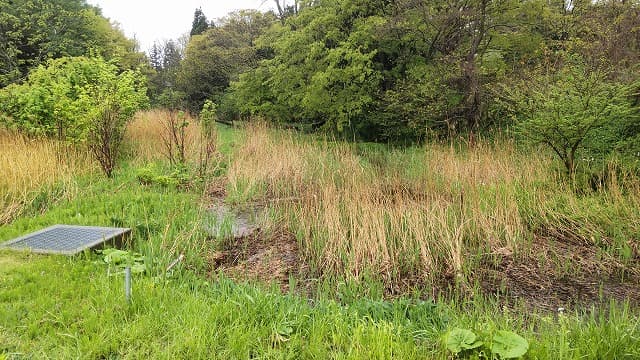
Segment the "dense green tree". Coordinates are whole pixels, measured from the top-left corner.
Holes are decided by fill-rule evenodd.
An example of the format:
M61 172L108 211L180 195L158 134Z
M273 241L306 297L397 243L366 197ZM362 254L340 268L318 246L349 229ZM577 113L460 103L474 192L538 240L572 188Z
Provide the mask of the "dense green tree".
M524 93L518 97L520 103L520 111L524 116L524 120L520 124L520 133L530 141L548 146L562 161L568 173L573 176L577 165L577 156L599 148L601 157L613 150L616 144L621 138L606 138L606 132L600 132L604 129L623 129L636 114L630 99L630 88L622 84L609 82L601 70L578 65L568 65L559 72L542 77L535 82L528 82Z
M52 58L95 54L109 60L118 58L118 66L122 69L133 69L146 63L145 56L137 51L135 42L128 39L101 14L99 9L87 4L85 0L0 0L0 86L24 79L30 70Z
M273 58L263 62L260 69L246 76L234 87L242 113L265 115L282 121L320 123L326 128L341 132L346 128L366 138L382 140L393 137L423 138L427 128L445 131L479 128L486 111L484 93L485 81L497 73L501 57L500 52L491 48L491 41L499 32L503 19L498 16L508 7L509 2L491 1L426 2L409 0L387 1L334 0L320 2L301 11L273 34L265 35L275 54ZM274 115L284 108L291 109L279 115Z
M136 110L145 106L148 100L146 96L145 79L139 72L130 70L120 71L116 65L99 58L76 57L72 58L66 57L48 61L46 65L41 65L30 73L25 82L21 84L11 84L0 91L0 116L5 126L18 129L29 134L54 137L71 142L83 142L87 140L93 119L99 118L96 114L106 102L117 105L118 118L127 119L133 116Z
M206 99L218 100L229 85L230 81L237 79L239 74L256 66L260 56L258 49L254 46L254 42L275 19L271 14L266 14L253 10L246 10L233 13L223 19L217 27L209 29L200 35L193 36L186 49L184 58L177 75L178 89L186 94L189 107L192 111L199 111Z
M156 71L158 71L162 70L163 66L163 51L161 46L158 42L154 42L149 52L149 59L151 67Z
M273 0L276 6L277 12L278 17L283 24L287 18L297 15L304 8L312 6L319 2L316 0L295 0L291 1L283 0Z
M163 49L162 64L162 68L164 75L164 86L171 88L175 87L177 75L180 68L183 55L183 49L173 40L169 40L164 43Z
M229 116L261 116L280 122L321 125L326 129L374 140L399 139L403 140L420 139L430 134L444 136L469 131L476 132L507 123L513 109L504 90L524 79L533 72L556 72L574 56L581 56L589 65L613 69L606 80L629 83L637 79L639 20L640 4L633 2L548 1L544 0L519 1L515 0L396 0L392 1L325 0L310 2L293 2L295 12L287 13L285 2L277 1L281 25L273 27L256 42L268 58L240 77L218 108Z
M157 106L165 106L171 103L175 106L182 108L184 104L184 100L176 101L177 98L184 99L184 95L177 90L177 78L181 67L184 54L184 49L179 40L167 40L162 43L155 42L150 51L150 58L151 66L154 70L149 76L149 92L153 104ZM169 101L166 99L174 99Z
M346 133L355 133L363 123L362 119L371 107L381 79L380 74L376 71L373 60L376 54L374 29L386 20L381 16L382 3L358 1L326 1L324 6L314 6L300 12L298 16L290 18L285 26L277 26L261 43L271 45L276 57L264 61L258 69L242 77L240 82L234 85L241 113L265 115L279 121L307 123ZM283 109L283 114L277 115Z

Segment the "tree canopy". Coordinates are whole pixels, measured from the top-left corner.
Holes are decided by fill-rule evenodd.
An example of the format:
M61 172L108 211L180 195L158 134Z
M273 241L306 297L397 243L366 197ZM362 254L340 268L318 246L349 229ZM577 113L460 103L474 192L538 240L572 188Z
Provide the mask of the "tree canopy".
M565 2L498 0L421 1L407 0L385 1L325 0L308 3L286 17L285 21L273 24L255 43L269 56L254 68L242 74L230 89L239 115L251 116L256 115L279 122L311 124L336 132L371 140L420 139L430 134L441 135L471 131L476 132L507 123L509 119L502 90L535 73L559 71L569 59L579 57L589 68L606 67L610 69L609 80L629 83L638 77L640 6L637 2L573 2L568 7Z
M134 40L127 39L119 29L102 16L100 10L82 0L0 0L0 87L25 79L30 70L50 59L78 56L100 56L108 60L117 59L119 69L133 69L147 63L144 54L137 51L137 45Z
M206 17L201 8L197 8L194 14L194 18L192 23L192 27L190 32L190 36L198 35L201 34L209 28L209 23Z
M210 28L200 35L192 36L184 52L184 58L177 73L177 90L186 94L188 107L195 112L199 110L206 99L220 99L232 80L237 80L239 74L257 66L261 56L254 43L257 39L273 21L274 17L270 14L266 14L253 10L246 10L229 14L226 18L222 19L218 26Z
M72 142L82 142L86 140L91 128L91 121L107 102L117 105L119 118L123 121L131 118L138 109L146 106L148 99L146 94L145 79L141 73L132 70L120 71L116 65L99 58L75 57L65 57L51 60L32 71L23 84L11 84L0 91L0 113L5 115L0 120L5 126L18 129L30 134L55 137Z

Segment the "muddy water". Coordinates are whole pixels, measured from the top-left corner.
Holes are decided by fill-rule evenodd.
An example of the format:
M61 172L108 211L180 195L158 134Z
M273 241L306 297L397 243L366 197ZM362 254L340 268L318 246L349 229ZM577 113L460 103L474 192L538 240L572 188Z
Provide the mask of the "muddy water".
M258 230L261 220L265 215L265 209L260 207L244 209L233 209L227 205L221 203L212 205L207 211L207 216L205 216L204 225L205 230L211 235L215 237L235 237L235 238L247 236Z

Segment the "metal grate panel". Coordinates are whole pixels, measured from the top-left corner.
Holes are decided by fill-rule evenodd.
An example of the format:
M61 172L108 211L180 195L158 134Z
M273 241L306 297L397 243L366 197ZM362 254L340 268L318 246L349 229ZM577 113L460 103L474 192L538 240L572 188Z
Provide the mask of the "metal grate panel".
M72 255L87 249L95 247L109 240L123 236L130 232L130 229L124 228L114 228L85 226L55 225L50 227L1 244L0 247L19 250L29 250L36 253L42 253Z

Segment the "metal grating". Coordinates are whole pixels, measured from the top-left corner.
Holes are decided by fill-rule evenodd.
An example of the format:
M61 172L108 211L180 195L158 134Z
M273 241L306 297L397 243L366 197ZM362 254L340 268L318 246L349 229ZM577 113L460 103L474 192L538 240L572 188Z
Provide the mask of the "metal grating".
M121 237L129 233L131 229L123 228L114 228L85 226L55 225L50 227L1 244L0 247L19 250L29 250L35 253L57 254L72 255L87 249L95 247L107 241Z

